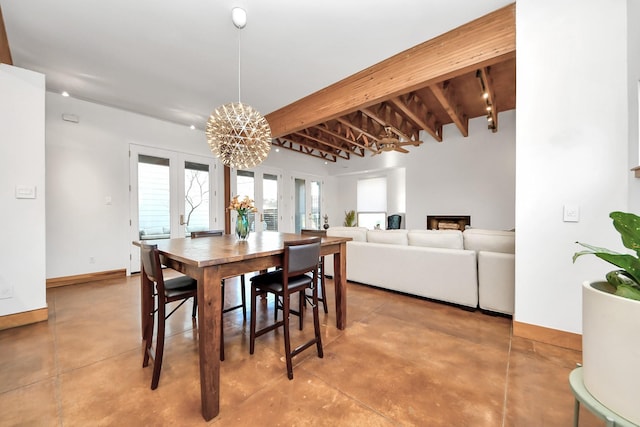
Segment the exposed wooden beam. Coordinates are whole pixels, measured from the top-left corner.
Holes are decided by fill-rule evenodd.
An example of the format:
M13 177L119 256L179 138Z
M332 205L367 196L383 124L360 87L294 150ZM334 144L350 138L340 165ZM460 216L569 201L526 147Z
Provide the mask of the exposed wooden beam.
M367 107L399 95L511 58L515 58L515 3L509 5L405 51L265 116L270 125L273 137L279 137L342 116L363 107Z
M378 137L373 135L367 131L346 120L339 117L335 119L340 123L354 130L360 134L363 135L374 142L378 141ZM364 148L371 150L373 152L377 151L371 147L371 144L364 144Z
M276 145L296 151L300 153L310 155L321 158L327 160L330 156L335 162L338 157L347 160L350 158L349 154L345 152L342 152L346 155L342 155L339 153L333 152L317 147L304 144L298 141L291 137L296 135L292 134L272 140L272 141L283 141L287 142L291 144L290 146L286 146L286 144L276 144ZM299 149L293 148L293 144L299 145Z
M378 112L374 111L370 108L364 108L360 110L366 115L377 122L383 127L391 127L391 130L395 133L401 138L408 141L413 139L400 129L396 128L398 127L396 123L392 123L389 119Z
M349 139L340 134L322 126L316 126L311 129L316 129L321 132L325 133L350 145L354 145L364 150L367 147L355 141ZM353 149L348 150L353 154L363 157L364 153L360 153ZM339 148L342 149L344 148Z
M0 63L4 63L6 64L13 65L11 53L8 39L2 13L1 6L0 9Z
M401 97L392 98L390 102L397 108L400 110L419 127L427 132L438 142L442 142L442 126L437 124L433 115L427 111L426 107L415 94L410 94L405 102Z
M430 88L437 99L456 125L464 137L468 137L468 116L462 111L460 111L459 104L448 80L447 81L430 86Z
M497 113L495 101L495 95L494 86L488 68L485 67L478 70L478 76L483 93L482 96L484 97L487 107L488 128L492 130L493 133L497 132L498 125L497 118Z
M343 151L351 153L351 150L347 150L343 147L326 140L308 134L303 132L295 132L291 135L295 135L302 138L307 139L326 146L336 149L340 151ZM318 147L314 147L320 150L322 149Z
M319 152L315 153L313 149L305 150L303 149L307 147L301 145L297 142L292 141L284 137L280 137L272 139L272 144L280 148L288 149L295 152L309 155L313 157L317 157L324 160L329 161L336 162L337 158L335 155L327 155ZM294 148L294 144L298 146L298 148Z

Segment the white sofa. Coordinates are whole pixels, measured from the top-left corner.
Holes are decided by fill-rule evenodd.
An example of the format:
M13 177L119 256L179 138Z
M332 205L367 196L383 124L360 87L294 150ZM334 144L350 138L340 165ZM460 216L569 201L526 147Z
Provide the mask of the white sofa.
M474 308L478 307L490 311L508 314L513 314L514 263L515 233L495 230L470 229L463 232L455 230L369 230L359 227L330 227L326 235L350 237L354 240L347 243L347 276L348 280ZM333 276L333 261L329 256L325 263L325 271L327 275Z
M478 273L479 307L484 310L512 315L514 311L515 285L515 232L510 231L476 229L472 228L463 231L464 244L465 248L476 251L478 263Z

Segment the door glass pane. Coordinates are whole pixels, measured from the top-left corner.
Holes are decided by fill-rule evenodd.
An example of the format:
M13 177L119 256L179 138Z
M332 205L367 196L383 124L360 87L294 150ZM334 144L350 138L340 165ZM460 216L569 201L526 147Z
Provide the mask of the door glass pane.
M138 198L139 236L141 240L165 238L170 238L170 182L169 159L150 156L140 154L138 160Z
M238 199L242 199L246 196L255 201L255 182L254 173L249 171L237 170L237 180L236 184ZM248 216L251 231L255 231L255 213L251 212Z
M263 218L263 230L274 231L278 231L278 186L277 175L267 174L263 174L263 204L262 208Z
M295 214L294 218L295 226L295 232L299 234L302 228L306 228L305 224L306 210L306 184L304 179L296 178L294 183L295 201Z
M185 233L188 237L192 231L200 231L209 229L209 195L209 165L185 161L185 211L184 215L185 229Z
M311 221L310 228L319 230L321 227L321 207L320 209L321 201L321 187L319 181L311 181Z

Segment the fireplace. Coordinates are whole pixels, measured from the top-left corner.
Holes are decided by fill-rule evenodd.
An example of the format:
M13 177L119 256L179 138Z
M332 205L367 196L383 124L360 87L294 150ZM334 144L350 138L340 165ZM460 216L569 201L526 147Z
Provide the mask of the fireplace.
M470 216L458 215L427 215L427 229L440 230L457 230L464 231L471 224L470 220Z

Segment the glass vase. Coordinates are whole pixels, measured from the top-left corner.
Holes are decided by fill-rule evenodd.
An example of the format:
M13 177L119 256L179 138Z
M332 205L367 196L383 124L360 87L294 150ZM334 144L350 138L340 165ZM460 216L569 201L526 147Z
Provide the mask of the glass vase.
M244 241L248 239L250 231L249 223L248 214L247 212L240 212L239 210L236 223L236 236L239 241Z

